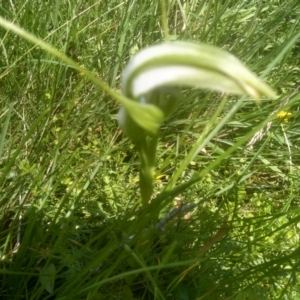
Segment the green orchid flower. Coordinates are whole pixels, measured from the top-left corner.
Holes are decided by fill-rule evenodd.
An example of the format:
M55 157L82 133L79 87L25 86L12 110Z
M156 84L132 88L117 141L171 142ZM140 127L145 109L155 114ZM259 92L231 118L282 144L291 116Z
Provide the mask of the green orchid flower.
M153 106L159 109L156 114L149 114L139 118L138 111L133 112L127 107L122 106L119 113L118 119L120 127L136 146L141 160L140 185L143 202L148 202L153 192L153 174L155 159L155 151L158 139L158 129L163 119L172 113L180 103L182 99L179 87L194 87L241 95L247 95L258 101L262 95L273 99L277 96L272 89L248 69L235 57L227 52L210 45L199 43L177 41L164 43L157 45L151 46L138 52L130 61L124 71L122 78L122 92L124 96L140 104L140 109L150 110ZM153 126L148 126L152 122Z

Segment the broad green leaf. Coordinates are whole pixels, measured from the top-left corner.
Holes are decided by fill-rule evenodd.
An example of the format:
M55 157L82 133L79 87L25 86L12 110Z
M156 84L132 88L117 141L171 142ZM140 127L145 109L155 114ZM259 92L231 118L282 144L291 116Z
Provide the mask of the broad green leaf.
M125 285L122 290L121 294L121 298L124 300L128 300L133 299L133 295L130 287L126 285Z
M50 293L52 293L54 289L54 286L56 274L56 269L54 265L55 264L50 264L48 265L47 265L41 270L39 279L43 287Z

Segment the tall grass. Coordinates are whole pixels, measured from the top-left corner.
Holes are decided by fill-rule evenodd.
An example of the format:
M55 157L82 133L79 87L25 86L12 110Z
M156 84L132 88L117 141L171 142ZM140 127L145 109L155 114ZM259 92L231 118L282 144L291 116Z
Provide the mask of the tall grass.
M0 15L52 46L75 62L78 66L91 72L90 77L20 36L1 28L0 115L0 175L1 195L0 251L1 265L0 271L1 299L253 299L295 299L299 298L299 164L298 85L300 4L296 1L169 1L163 10L160 1L74 1L18 1L3 1ZM196 89L182 90L185 101L163 124L157 151L155 193L152 202L146 207L141 205L139 187L139 160L133 145L122 133L116 122L119 106L113 97L120 89L120 77L127 62L138 50L169 38L173 40L193 40L211 44L231 52L276 90L279 96L277 100L262 99L262 106L256 106L251 99L245 98L239 110L228 121L223 118L241 98ZM222 123L221 127L192 160L171 188L166 188L207 124L211 121L221 102L225 105L215 124ZM197 202L193 211L170 218L166 218L174 208ZM97 77L110 88L104 91L90 81L91 76ZM255 133L260 130L264 133L261 139L247 145ZM154 228L160 220L166 220L163 231Z

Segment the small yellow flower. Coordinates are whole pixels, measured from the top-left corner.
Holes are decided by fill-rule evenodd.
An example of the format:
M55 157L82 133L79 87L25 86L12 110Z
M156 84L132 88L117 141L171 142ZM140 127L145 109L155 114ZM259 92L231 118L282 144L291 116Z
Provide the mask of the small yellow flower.
M288 121L288 120L292 114L292 113L285 111L281 111L277 114L277 118L282 119L283 119L283 121L287 123Z
M157 182L162 181L160 180L166 177L166 174L162 174L158 175L156 173L152 174L154 175L155 182ZM132 182L135 183L139 182L139 177L134 177L136 178L133 178Z

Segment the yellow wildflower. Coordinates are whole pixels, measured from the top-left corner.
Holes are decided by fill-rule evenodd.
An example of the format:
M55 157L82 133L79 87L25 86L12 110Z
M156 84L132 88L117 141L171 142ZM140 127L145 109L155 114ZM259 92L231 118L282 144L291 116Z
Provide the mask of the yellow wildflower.
M283 119L283 121L287 123L288 121L288 120L292 114L292 113L285 111L281 111L277 114L277 118L282 119Z
M166 174L162 174L158 175L156 173L152 174L154 175L155 182L157 182L162 181L160 180L166 177ZM139 182L139 177L134 177L136 178L133 178L132 182L135 183Z

